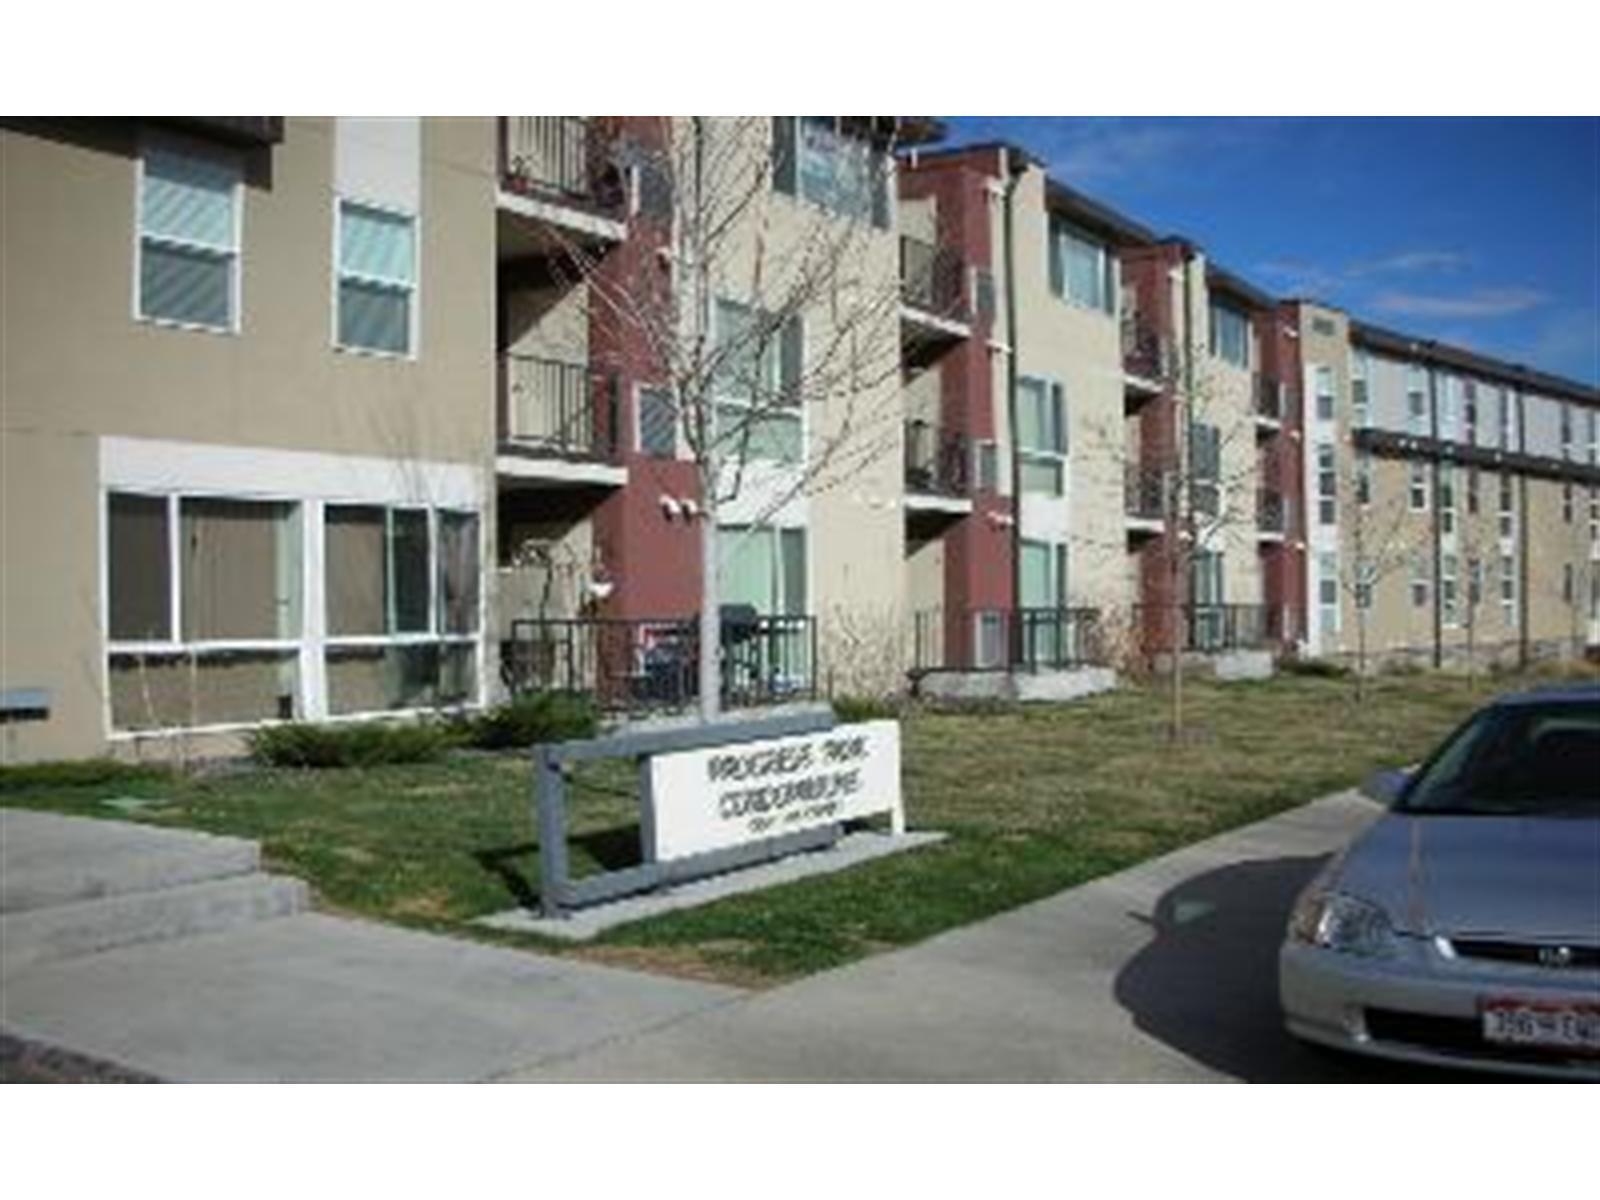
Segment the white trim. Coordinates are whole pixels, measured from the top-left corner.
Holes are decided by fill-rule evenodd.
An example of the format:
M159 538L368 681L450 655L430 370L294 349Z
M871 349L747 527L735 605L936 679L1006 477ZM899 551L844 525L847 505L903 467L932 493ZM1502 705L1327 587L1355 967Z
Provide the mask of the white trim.
M238 336L243 330L242 291L245 194L243 159L239 153L172 133L140 130L135 157L131 289L131 316L136 323L159 328L232 336ZM229 272L229 319L226 325L211 325L146 314L142 305L142 263L146 236L143 229L143 193L146 157L152 146L166 153L215 161L227 157L235 178L231 187L232 222L232 246L224 252L215 247L162 235L150 235L150 240L179 248L203 252L226 260Z
M590 213L578 208L519 194L496 187L496 205L498 209L538 223L554 225L599 241L619 243L626 238L626 223Z
M970 514L974 508L972 499L921 493L907 492L902 503L907 511L947 513L961 515Z
M590 484L623 488L628 482L628 467L596 462L582 462L553 457L498 454L495 461L496 475L503 478L532 480L571 484Z
M957 338L966 338L971 336L971 323L958 321L921 310L902 302L900 306L900 320L911 326L925 328Z
M333 215L331 322L331 345L336 352L358 356L401 361L417 361L420 356L422 274L423 266L421 214L387 203L335 192L332 197ZM391 217L402 218L410 222L412 246L412 279L407 286L393 280L344 271L341 258L343 209L346 204ZM346 279L397 291L405 289L408 301L407 349L403 353L376 348L344 344L340 337L340 284Z

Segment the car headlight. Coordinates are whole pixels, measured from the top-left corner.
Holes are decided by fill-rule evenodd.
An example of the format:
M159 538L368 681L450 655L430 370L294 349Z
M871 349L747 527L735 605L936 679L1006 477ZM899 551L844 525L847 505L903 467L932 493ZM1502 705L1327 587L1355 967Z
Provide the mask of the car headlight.
M1302 896L1296 905L1290 921L1290 934L1298 941L1335 951L1370 957L1388 956L1394 949L1394 934L1389 918L1382 908L1359 898L1334 891L1314 890Z

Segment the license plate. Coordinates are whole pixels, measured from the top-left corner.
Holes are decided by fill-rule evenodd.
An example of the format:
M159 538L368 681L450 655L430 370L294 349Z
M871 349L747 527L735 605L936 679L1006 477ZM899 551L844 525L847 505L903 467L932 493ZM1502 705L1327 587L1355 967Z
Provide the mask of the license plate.
M1588 1053L1600 1053L1600 1004L1555 1003L1514 999L1494 999L1485 1002L1482 1008L1482 1030L1484 1038L1491 1043L1568 1049Z

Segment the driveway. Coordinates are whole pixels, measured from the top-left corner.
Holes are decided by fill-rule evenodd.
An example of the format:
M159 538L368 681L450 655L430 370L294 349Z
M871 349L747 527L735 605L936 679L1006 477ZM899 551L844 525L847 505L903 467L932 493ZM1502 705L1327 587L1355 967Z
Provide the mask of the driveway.
M1372 803L1346 792L916 946L685 1017L663 1028L593 1046L507 1078L549 1080L1036 1081L1309 1081L1442 1079L1450 1076L1332 1057L1302 1046L1280 1030L1275 956L1293 897L1332 851L1378 814Z

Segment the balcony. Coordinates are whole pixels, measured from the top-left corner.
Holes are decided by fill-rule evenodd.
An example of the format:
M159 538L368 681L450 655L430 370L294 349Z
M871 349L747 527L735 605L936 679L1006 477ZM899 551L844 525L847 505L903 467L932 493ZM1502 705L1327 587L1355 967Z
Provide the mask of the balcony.
M1289 506L1287 498L1280 491L1270 488L1258 488L1257 493L1257 536L1262 540L1282 540L1288 531Z
M1150 536L1163 533L1167 512L1165 472L1160 469L1130 464L1125 473L1124 507L1127 531L1133 536Z
M514 220L502 223L502 241L512 240L514 253L547 253L561 248L564 240L598 247L619 242L625 237L626 191L624 175L612 162L606 130L593 117L502 117L499 121L499 209Z
M1281 626L1281 614L1263 604L1201 604L1187 605L1134 605L1133 627L1142 631L1147 652L1159 651L1170 645L1172 622L1175 618L1183 651L1201 653L1216 653L1235 650L1264 648L1271 644L1276 628Z
M1159 395L1164 388L1172 370L1171 344L1154 321L1133 310L1127 310L1122 313L1120 334L1125 388L1132 408L1144 400Z
M694 707L698 700L699 619L692 617L627 619L591 618L514 620L502 650L502 678L513 695L555 691L590 695L606 712L676 712ZM815 698L816 622L811 615L758 616L748 605L725 605L722 610L721 699L724 708L736 709L808 700Z
M1288 408L1289 389L1287 384L1273 376L1258 373L1252 376L1253 410L1258 434L1275 432L1280 429Z
M496 468L503 477L559 484L620 486L626 482L626 469L620 465L620 425L615 376L581 364L507 352L500 359L500 442Z
M902 340L908 350L942 348L948 343L970 336L972 315L967 299L965 263L956 249L903 235L900 240L900 263Z
M966 436L925 421L913 419L905 421L904 442L904 474L907 511L936 511L963 514L972 512L971 489L971 442Z
M1100 609L1085 607L1029 607L1020 609L990 608L957 610L929 609L914 613L913 674L925 674L932 671L1038 671L1067 670L1105 663Z

